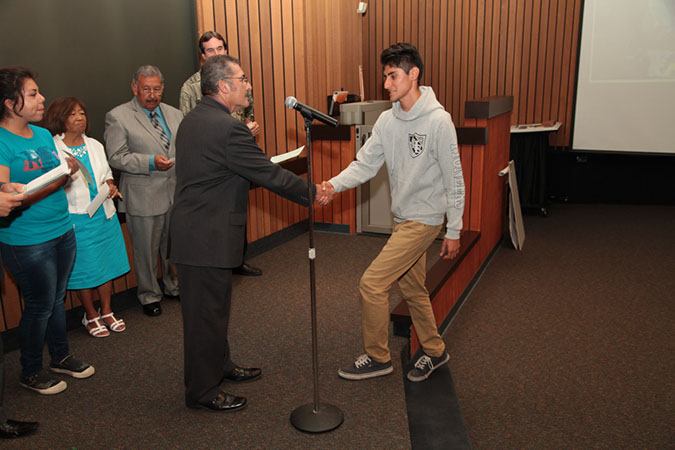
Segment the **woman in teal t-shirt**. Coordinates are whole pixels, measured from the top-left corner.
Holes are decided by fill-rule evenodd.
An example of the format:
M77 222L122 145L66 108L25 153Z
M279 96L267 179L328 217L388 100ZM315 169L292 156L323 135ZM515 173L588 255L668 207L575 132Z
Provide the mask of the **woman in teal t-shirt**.
M24 308L19 326L19 332L22 370L19 381L22 386L43 394L55 394L63 391L68 385L42 368L42 352L46 339L51 359L49 368L52 372L68 374L76 378L86 378L94 374L93 366L76 359L70 354L67 338L64 301L67 282L75 257L75 237L68 210L66 195L62 187L68 178L65 176L31 195L7 217L0 220L0 252L8 269L15 279L22 293ZM0 68L0 182L16 182L26 184L64 163L55 147L50 133L46 130L29 124L41 120L44 113L44 98L40 93L31 70L19 67ZM77 163L69 157L67 162L72 175L77 169Z

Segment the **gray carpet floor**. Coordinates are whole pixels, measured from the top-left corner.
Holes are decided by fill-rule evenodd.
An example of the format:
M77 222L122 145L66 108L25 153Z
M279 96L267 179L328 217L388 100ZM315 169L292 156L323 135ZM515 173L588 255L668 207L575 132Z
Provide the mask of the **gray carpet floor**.
M675 207L614 205L553 205L547 218L532 216L525 217L526 239L522 253L505 244L497 253L444 336L451 356L450 367L473 448L652 448L656 449L675 448L675 241Z
M675 370L675 208L656 206L553 205L548 218L526 216L526 245L521 253L503 244L444 335L451 358L449 365L473 448L674 448L675 391L672 374ZM147 318L137 306L121 313L129 327L126 332L103 339L90 338L81 327L68 333L73 353L95 365L97 372L90 380L72 380L63 394L43 398L18 386L18 351L7 353L6 409L12 418L41 420L41 430L32 437L2 443L4 448L333 448L411 448L400 357L407 340L392 336L390 340L395 375L357 383L338 379L336 369L362 353L358 279L386 241L383 237L316 234L321 399L343 409L346 421L338 430L322 435L307 435L294 429L288 419L295 407L312 402L311 343L306 235L250 260L266 271L262 278L236 278L230 335L233 357L241 365L260 365L264 370L263 380L248 384L224 386L231 392L249 397L250 406L242 412L221 415L185 409L183 401L182 370L182 329L179 302L166 300L162 317ZM431 263L438 257L433 250L428 258Z
M69 389L55 396L41 396L21 388L16 381L19 373L18 350L6 354L6 409L10 417L41 421L40 431L32 437L3 443L8 448L382 448L402 449L411 448L399 354L408 340L392 336L390 342L395 371L393 375L360 382L344 381L337 376L337 368L354 360L362 352L358 279L386 241L384 237L352 236L316 233L317 306L318 310L321 400L342 408L345 418L344 425L330 433L315 435L299 432L290 423L289 416L296 407L313 402L308 254L306 234L249 261L265 271L262 277L235 277L230 334L233 360L242 366L261 366L265 372L261 380L247 384L223 385L227 391L249 397L249 406L241 412L218 414L187 409L184 405L182 378L182 322L179 302L168 300L163 301L164 314L148 319L137 306L120 313L128 326L127 331L101 339L90 338L82 327L68 333L72 354L95 365L96 375L86 380L67 379Z

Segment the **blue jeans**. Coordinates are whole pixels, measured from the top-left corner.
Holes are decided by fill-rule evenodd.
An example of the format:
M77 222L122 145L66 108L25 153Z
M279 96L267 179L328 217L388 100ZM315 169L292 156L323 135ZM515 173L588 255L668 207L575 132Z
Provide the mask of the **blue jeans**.
M32 245L8 245L0 242L0 252L5 263L18 284L23 300L24 307L19 326L19 330L22 371L21 376L27 378L42 370L42 355L45 338L52 361L59 362L69 355L69 350L66 332L66 323L64 302L67 282L74 263L76 249L75 232L71 230L61 236L43 243Z

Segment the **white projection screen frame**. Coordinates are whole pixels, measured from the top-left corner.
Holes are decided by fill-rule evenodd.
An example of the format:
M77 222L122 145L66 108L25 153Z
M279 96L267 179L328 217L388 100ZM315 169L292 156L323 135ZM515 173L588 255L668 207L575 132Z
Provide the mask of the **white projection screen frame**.
M675 0L585 0L584 5L572 148L576 151L594 151L675 154Z

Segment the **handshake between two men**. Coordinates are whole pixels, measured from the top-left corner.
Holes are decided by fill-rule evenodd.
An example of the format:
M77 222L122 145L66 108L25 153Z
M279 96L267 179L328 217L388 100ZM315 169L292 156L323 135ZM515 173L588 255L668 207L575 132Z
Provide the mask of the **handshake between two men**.
M328 181L324 181L320 184L316 184L317 193L315 199L314 198L315 203L324 206L329 204L333 199L335 195L335 189Z

